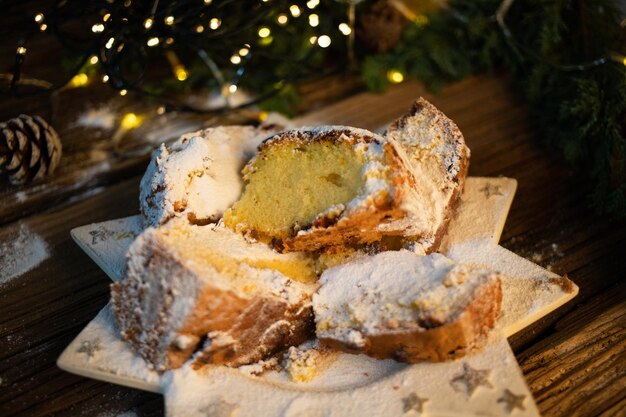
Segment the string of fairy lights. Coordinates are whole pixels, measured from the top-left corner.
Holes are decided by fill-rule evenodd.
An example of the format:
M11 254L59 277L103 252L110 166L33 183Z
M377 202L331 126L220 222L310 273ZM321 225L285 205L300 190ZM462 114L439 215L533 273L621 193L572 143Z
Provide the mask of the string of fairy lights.
M4 78L10 80L9 87L0 92L17 96L29 95L21 89L25 85L36 87L35 94L67 88L80 88L99 81L109 85L123 96L131 92L153 97L164 102L167 108L203 112L208 111L174 99L169 95L151 88L148 67L160 59L169 65L173 79L179 82L198 82L199 73L205 78L203 88L217 89L226 99L225 109L235 108L229 99L242 86L251 85L260 91L254 99L237 107L249 106L274 94L290 82L312 74L333 70L327 64L329 55L319 51L333 48L340 51L333 58L345 56L346 49L353 47L354 21L350 21L347 11L355 2L321 2L317 0L264 0L245 2L230 0L154 0L150 3L137 0L106 0L83 2L76 0L60 0L50 10L34 13L26 31L18 41L13 72ZM64 46L74 51L80 58L71 77L60 83L34 82L23 73L27 59L29 39L36 36L35 32L55 34ZM77 19L86 27L82 34L65 31L62 26ZM335 66L344 66L340 58ZM258 88L259 84L270 88Z

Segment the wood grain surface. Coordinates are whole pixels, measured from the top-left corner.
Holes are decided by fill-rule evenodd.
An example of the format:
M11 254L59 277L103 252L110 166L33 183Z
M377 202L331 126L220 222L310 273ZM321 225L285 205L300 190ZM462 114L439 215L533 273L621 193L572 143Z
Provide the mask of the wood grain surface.
M419 84L405 83L382 95L360 93L322 107L302 118L306 122L338 123L376 129L406 110L414 98L423 94L458 123L472 151L470 175L515 177L520 184L501 240L503 246L558 273L567 275L581 287L577 298L510 340L540 409L544 416L626 416L626 250L626 228L596 216L586 208L580 173L568 167L541 146L535 134L530 110L509 91L506 78L473 78L447 88L437 96L427 95ZM69 230L79 225L136 214L139 176L145 167L146 158L120 158L106 154L107 169L87 170L88 180L84 178L91 141L106 140L84 137L81 142L79 131L74 131L65 156L67 167L51 181L21 189L0 185L0 243L10 243L24 226L44 239L51 253L45 261L25 274L0 285L0 416L116 416L129 410L140 416L162 416L163 402L160 396L82 378L61 371L54 365L57 356L107 301L109 280L70 239ZM13 103L0 103L0 120L16 115ZM325 95L315 90L314 100L319 104Z

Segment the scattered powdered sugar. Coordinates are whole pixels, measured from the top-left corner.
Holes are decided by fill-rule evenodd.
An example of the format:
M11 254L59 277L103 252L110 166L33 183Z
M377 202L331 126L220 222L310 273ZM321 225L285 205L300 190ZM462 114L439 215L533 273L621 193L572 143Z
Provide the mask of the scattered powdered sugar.
M82 113L74 123L75 126L97 128L106 130L110 130L114 128L115 124L116 115L109 106L104 105L98 108L91 108Z
M44 239L30 230L25 224L20 224L17 234L12 241L0 243L0 286L20 276L33 269L50 256L50 251L48 246Z
M135 411L131 410L127 410L120 413L114 413L106 412L98 415L98 417L138 417L138 415Z

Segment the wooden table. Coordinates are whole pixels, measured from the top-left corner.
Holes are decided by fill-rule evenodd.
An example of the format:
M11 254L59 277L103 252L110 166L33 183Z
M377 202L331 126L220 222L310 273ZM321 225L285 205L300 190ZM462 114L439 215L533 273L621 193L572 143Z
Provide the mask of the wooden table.
M577 298L510 340L541 412L546 416L603 415L626 415L626 232L625 226L597 217L586 208L580 173L568 168L536 139L528 107L512 95L504 78L473 78L452 86L435 96L426 93L420 85L407 82L382 95L361 92L307 114L305 121L348 124L374 130L405 111L414 98L423 94L458 123L472 151L470 176L506 176L518 179L519 187L502 239L503 246L560 274L567 274L581 289ZM45 184L20 188L0 187L0 245L10 245L21 228L40 236L47 244L51 255L35 268L0 286L0 416L77 416L114 416L130 410L140 416L158 416L163 414L163 397L64 373L55 366L56 357L107 302L109 278L70 240L69 229L88 223L137 214L138 182L147 162L147 158L117 158L104 146L106 138L91 137L86 133L70 128L61 132L66 149L63 164L57 175ZM0 104L0 120L36 109L45 117L52 118L51 110L40 102L19 101L19 108L10 100ZM92 158L94 146L104 150L97 162Z

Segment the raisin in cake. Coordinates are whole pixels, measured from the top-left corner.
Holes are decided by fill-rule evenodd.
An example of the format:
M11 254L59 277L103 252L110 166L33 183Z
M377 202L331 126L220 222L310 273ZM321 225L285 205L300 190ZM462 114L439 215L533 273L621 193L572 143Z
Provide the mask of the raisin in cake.
M129 250L125 275L121 281L112 285L111 297L113 313L122 335L146 361L160 371L179 367L197 350L196 363L218 363L234 366L255 362L286 347L300 343L312 336L313 324L310 296L317 286L312 259L300 253L278 254L263 244L248 243L242 236L217 225L199 226L176 222L157 228L147 228L135 241Z
M416 194L414 177L402 149L392 140L387 140L366 130L340 126L285 130L269 138L259 147L259 152L243 170L245 187L240 199L224 214L225 224L237 231L271 244L277 249L287 251L314 251L321 248L378 241L384 236L378 224L392 222L406 216L405 203ZM402 234L402 229L387 233Z
M462 134L455 123L425 99L419 98L407 113L392 123L385 136L398 142L408 155L414 175L417 180L417 195L406 203L412 205L408 211L412 215L387 223L378 226L385 231L402 230L404 235L417 241L427 253L437 250L448 225L457 202L462 192L469 164L470 151L466 145Z
M405 250L394 252L385 252L326 270L320 278L320 288L313 298L317 337L332 346L351 352L362 353L381 359L390 358L406 362L415 362L424 360L441 361L459 357L481 346L489 330L493 328L500 311L501 295L500 276L496 273L475 267L457 264L439 254L420 256Z
M259 143L267 136L281 129L279 125L263 125L257 128L250 126L221 126L186 134L170 146L163 145L153 153L152 158L140 185L140 206L145 226L157 227L174 218L183 218L194 224L205 224L217 221L223 213L240 195L242 184L240 172L242 167L254 154Z

